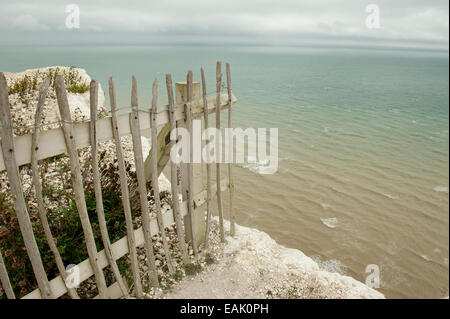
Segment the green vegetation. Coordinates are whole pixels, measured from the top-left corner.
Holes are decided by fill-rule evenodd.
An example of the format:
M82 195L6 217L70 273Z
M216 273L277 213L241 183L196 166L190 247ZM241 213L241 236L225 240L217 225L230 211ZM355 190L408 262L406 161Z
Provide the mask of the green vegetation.
M31 76L26 76L22 79L11 84L8 89L8 94L18 94L22 102L28 106L29 102L27 95L39 90L39 86L43 79L48 78L50 79L50 85L54 88L56 76L59 74L63 75L68 92L81 94L87 92L89 89L89 84L85 83L74 66L67 70L66 69L62 70L57 67L55 68L51 68L44 72L37 71Z
M11 203L5 200L4 195L0 193L0 248L4 255L6 264L12 285L15 289L17 296L23 296L37 287L34 276L24 244L16 215ZM49 221L52 232L65 265L72 264L77 264L89 257L84 243L84 235L77 209L73 199L68 207L60 207L55 211L48 211ZM111 241L117 240L126 235L126 228L122 206L120 193L109 191L103 191L103 198L105 215ZM48 246L40 220L37 216L31 214L30 218L32 222L38 247L49 279L56 277L58 272L54 258ZM86 203L98 250L103 249L100 230L97 217L95 195L93 191L88 191L86 195ZM119 262L119 267L126 275L128 266L126 260ZM44 192L45 196L53 194L56 190L47 188Z
M299 292L297 287L291 287L288 291L288 299L299 299L300 297Z
M215 263L215 259L214 256L213 256L209 253L208 252L205 256L205 262L207 265L211 265L211 264Z
M77 93L81 94L87 92L89 89L90 88L88 84L83 83L81 84L73 83L73 84L67 87L67 91L73 93Z
M202 269L201 266L202 265L192 263L184 265L184 268L186 275L192 276L197 274L201 272Z

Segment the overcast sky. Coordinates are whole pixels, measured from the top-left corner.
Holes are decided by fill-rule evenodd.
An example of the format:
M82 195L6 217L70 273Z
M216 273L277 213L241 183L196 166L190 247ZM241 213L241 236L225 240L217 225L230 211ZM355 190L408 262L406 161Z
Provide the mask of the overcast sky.
M449 37L448 11L449 0L341 0L337 1L329 0L186 0L76 0L69 1L55 0L0 0L0 44L28 44L40 42L44 44L91 43L194 43L220 43L286 45L300 46L304 45L369 46L391 46L448 49ZM80 9L80 29L68 29L65 24L68 15L65 11L67 4L76 3ZM368 4L376 4L380 10L380 28L367 28L366 19L369 14L365 11Z

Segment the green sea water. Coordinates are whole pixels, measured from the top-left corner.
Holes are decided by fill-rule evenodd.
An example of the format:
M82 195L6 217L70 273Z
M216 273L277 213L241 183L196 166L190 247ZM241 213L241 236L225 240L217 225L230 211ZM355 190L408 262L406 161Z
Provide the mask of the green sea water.
M259 175L259 164L236 166L236 207L238 223L266 231L281 244L299 249L316 260L325 268L352 276L364 283L366 266L373 263L380 268L381 290L387 297L434 298L448 296L449 192L449 64L448 53L430 52L309 49L272 49L253 47L199 47L101 46L41 47L0 47L0 70L12 72L53 65L77 66L83 68L106 88L108 76L113 76L117 87L119 104L123 106L130 104L131 75L135 74L139 84L139 99L141 104L150 105L151 83L156 76L162 84L166 73L171 73L175 81L184 81L188 69L194 70L194 80L200 81L199 72L201 66L205 67L209 92L215 92L215 62L219 60L231 62L233 90L238 99L233 115L234 127L275 127L279 129L279 169L274 175ZM165 103L165 87L160 87L161 103Z

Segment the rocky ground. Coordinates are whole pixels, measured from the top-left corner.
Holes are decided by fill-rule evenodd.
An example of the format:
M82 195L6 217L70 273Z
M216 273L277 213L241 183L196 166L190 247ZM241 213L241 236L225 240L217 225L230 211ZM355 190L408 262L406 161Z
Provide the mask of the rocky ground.
M315 261L305 255L301 251L284 247L278 244L267 234L258 230L236 225L236 237L226 236L226 243L221 243L219 233L217 217L213 222L210 249L201 251L200 266L195 273L184 277L181 281L177 282L166 291L154 295L159 298L293 298L384 298L384 295L358 281L353 278L321 269ZM229 223L225 221L225 229L229 229Z

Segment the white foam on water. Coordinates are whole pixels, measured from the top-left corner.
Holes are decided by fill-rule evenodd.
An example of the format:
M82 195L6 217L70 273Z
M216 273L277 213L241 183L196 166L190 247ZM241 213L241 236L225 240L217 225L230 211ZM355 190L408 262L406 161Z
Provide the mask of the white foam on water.
M331 205L326 203L321 203L322 208L326 210L327 209L331 207Z
M347 268L343 263L338 260L334 259L322 260L319 255L314 255L310 257L318 264L320 268L329 272L339 273L337 274L345 275L346 273L345 269Z
M334 217L332 218L321 218L322 223L326 226L330 228L334 228L337 227L338 223L338 219Z
M253 172L259 174L264 174L264 172L268 169L273 169L269 167L270 162L268 161L270 160L257 161L255 157L249 155L247 164L243 164L242 167L248 169Z
M390 194L384 193L383 193L383 195L393 200L396 200L400 198L398 197Z
M449 191L449 190L448 186L437 186L433 188L434 191L439 192L443 192L448 193Z
M426 255L422 254L421 256L424 260L428 261L432 261L432 259Z

